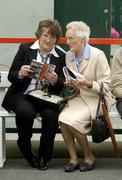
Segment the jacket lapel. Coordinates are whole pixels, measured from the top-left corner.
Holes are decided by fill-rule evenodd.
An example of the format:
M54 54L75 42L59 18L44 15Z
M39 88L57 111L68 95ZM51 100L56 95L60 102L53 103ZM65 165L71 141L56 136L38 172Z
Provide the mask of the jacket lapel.
M77 70L76 61L72 60L70 61L73 62L69 65L71 65L71 69L77 72Z
M56 65L57 61L55 56L54 58L54 55L51 55L50 60L50 64L52 64Z
M83 59L83 60L80 67L80 73L84 73L83 72L86 68L89 63L89 60L85 59Z
M37 57L37 49L30 49L29 52L29 65L31 63L32 59L35 59L36 61Z
M80 73L84 73L83 72L86 68L89 62L89 60L85 59L83 59L83 60L80 67ZM71 69L72 69L77 72L78 70L77 71L76 61L72 60L70 61L73 62L69 65L71 65Z

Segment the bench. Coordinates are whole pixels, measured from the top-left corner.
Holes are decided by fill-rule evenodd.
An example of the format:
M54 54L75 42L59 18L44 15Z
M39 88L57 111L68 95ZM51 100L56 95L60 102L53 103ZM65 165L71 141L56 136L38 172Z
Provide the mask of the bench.
M6 128L5 124L6 118L13 118L15 117L15 113L11 112L13 113L8 113L7 111L3 110L1 110L0 113L0 168L2 168L6 159L6 133L17 133L17 132L16 128ZM112 111L109 113L110 117L111 118L120 118L120 117L117 111ZM115 135L116 134L122 134L122 129L118 129L114 128ZM41 132L40 128L33 128L33 133L39 133ZM36 119L41 123L41 119L39 117L38 115ZM60 130L57 132L60 133Z
M17 133L17 129L12 127L13 128L8 128L5 126L6 118L15 118L15 113L11 112L13 113L8 113L8 112L2 109L0 111L0 168L2 168L6 159L6 133ZM2 97L3 99L6 89L9 87L10 83L6 80L7 78L7 72L2 72L1 75L0 90L0 94ZM114 118L120 118L120 117L116 109L114 108L115 109L110 111L112 112L109 113L111 119ZM122 134L122 129L116 128L114 128L115 135L116 134ZM33 128L33 133L40 133L41 131L41 129L39 128ZM41 119L37 114L37 118L36 118L41 124ZM60 133L60 129L59 128L58 133ZM1 103L2 101L2 99L0 99Z

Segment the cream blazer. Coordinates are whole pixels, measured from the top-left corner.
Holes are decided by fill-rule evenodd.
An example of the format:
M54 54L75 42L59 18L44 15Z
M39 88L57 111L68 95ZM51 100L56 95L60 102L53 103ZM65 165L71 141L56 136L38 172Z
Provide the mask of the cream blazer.
M117 97L122 98L122 46L121 48L117 49L115 53L112 61L111 72L111 82L112 94Z
M90 46L90 59L83 59L82 64L81 62L80 73L83 75L89 80L93 82L93 85L91 89L85 86L81 88L80 89L80 95L88 107L90 111L92 120L95 117L98 103L100 88L100 83L103 82L104 84L104 92L108 108L110 108L112 101L110 85L110 68L107 60L105 55L103 51L102 51L97 48ZM72 54L69 50L66 55L66 64L70 69L75 71L77 72L76 62L72 60ZM75 105L78 106L78 104Z

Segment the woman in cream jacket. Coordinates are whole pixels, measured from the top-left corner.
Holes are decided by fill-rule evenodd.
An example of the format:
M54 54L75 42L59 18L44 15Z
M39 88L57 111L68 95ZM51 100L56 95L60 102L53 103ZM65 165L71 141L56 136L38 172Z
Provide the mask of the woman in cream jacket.
M89 134L91 130L91 122L93 118L95 118L98 103L101 81L104 85L104 92L105 96L108 106L110 106L110 98L111 100L110 91L110 86L109 88L110 80L110 69L107 60L103 51L91 46L87 43L89 38L90 33L90 29L88 25L81 21L75 21L69 23L66 28L66 35L68 44L70 49L67 53L66 58L66 63L67 67L74 71L78 73L76 80L72 80L71 78L67 78L67 84L71 89L74 85L79 89L79 93L76 97L69 101L68 106L64 108L59 117L59 122L64 140L68 150L70 157L69 163L64 166L64 172L72 172L78 169L81 171L85 171L93 169L95 165L95 158L90 149L87 138L87 134ZM80 146L83 152L84 160L82 163L79 163L75 147L75 138Z

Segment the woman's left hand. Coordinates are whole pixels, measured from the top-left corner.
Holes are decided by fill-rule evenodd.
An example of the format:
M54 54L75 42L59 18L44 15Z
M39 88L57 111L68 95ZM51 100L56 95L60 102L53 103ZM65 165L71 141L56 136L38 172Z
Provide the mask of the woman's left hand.
M83 76L78 76L74 82L76 86L80 87L79 88L83 86L87 86L88 88L92 88L92 82L86 79L86 77L82 75Z
M54 72L52 73L48 71L45 76L45 77L51 85L55 85L57 81L58 77L58 75Z

